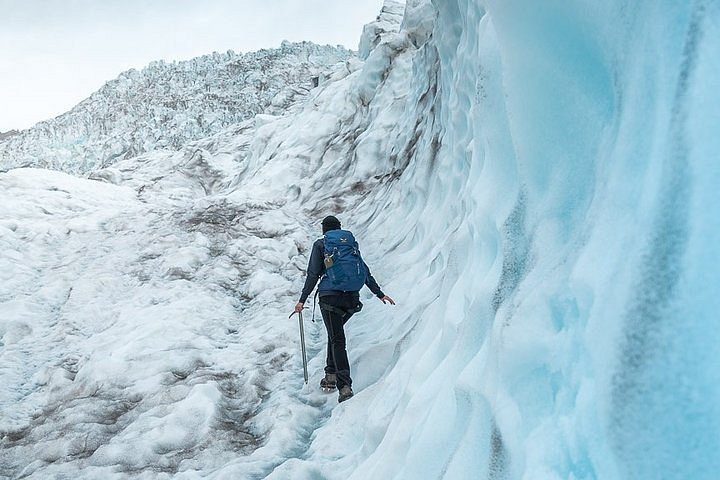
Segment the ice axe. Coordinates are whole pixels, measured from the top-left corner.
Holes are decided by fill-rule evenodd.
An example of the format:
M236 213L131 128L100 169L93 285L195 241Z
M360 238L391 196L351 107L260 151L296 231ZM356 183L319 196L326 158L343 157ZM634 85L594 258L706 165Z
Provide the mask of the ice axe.
M303 364L304 380L305 384L309 383L308 382L308 377L307 362L304 332L303 320L301 311L297 312L290 313L289 319L296 313L298 313L299 319L299 324L301 345L302 357Z

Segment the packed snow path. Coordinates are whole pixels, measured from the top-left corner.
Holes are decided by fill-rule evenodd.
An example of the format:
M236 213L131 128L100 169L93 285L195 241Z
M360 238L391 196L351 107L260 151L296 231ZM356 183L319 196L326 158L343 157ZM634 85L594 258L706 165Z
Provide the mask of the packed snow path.
M81 458L78 468L112 467L113 472L161 471L176 474L182 461L206 469L227 464L240 453L248 454L261 445L280 445L289 457L303 448L306 431L327 416L333 400L304 388L298 369L297 324L286 320L293 300L292 279L300 270L288 271L294 257L301 258L295 242L305 241L301 232L292 233L284 218L260 207L232 213L232 209L192 211L143 203L130 189L45 171L27 170L2 174L1 186L15 201L3 204L1 218L22 218L2 224L3 315L13 320L3 323L2 376L17 388L4 388L0 400L5 459L36 459L23 468L25 475L49 463L43 475L52 474L55 461L60 472L63 463ZM257 462L249 474L269 473L278 461L277 450L263 462ZM310 352L313 357L320 347L319 329L309 328ZM17 465L2 464L5 472L21 473Z

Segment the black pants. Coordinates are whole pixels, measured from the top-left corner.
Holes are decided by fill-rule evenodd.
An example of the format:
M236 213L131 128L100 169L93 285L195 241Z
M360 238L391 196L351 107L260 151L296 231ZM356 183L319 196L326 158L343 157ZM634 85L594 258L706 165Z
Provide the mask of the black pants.
M340 389L344 386L351 386L352 382L346 347L346 339L344 329L344 325L357 310L359 303L359 294L356 292L340 294L321 296L319 304L328 336L327 354L325 372L331 374L336 374L337 382L337 388Z

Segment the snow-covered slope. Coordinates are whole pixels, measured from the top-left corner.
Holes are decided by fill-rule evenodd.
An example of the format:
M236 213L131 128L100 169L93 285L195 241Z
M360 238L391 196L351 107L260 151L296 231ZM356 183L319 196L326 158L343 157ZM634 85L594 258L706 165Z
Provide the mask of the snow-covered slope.
M0 170L21 166L42 167L83 174L111 164L118 160L133 157L145 152L161 149L177 150L190 141L206 137L259 113L276 113L285 111L294 103L302 98L341 62L354 58L354 54L342 47L320 46L309 42L297 43L283 42L282 47L243 54L217 53L179 62L155 62L140 71L129 70L107 84L69 112L5 139L0 136Z
M716 126L720 117L717 63L720 10L711 2L665 4L583 1L552 3L411 0L404 6L388 1L381 17L363 31L359 60L346 63L286 114L257 116L174 151L153 152L120 161L83 179L44 170L18 169L0 175L0 335L0 476L38 478L342 478L713 479L718 471L720 360L716 358L720 229L712 206L719 201ZM399 305L388 308L363 291L364 310L347 324L356 397L342 404L316 390L324 362L324 326L305 320L312 380L303 385L296 317L287 318L299 294L311 242L319 234L321 217L331 212L355 232L374 275Z

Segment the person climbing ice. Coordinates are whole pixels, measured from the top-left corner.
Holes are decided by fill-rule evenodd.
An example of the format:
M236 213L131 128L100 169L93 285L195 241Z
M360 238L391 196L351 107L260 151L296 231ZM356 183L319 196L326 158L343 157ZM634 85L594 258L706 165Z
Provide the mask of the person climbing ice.
M321 388L328 392L338 389L338 401L343 402L353 396L349 362L347 353L344 326L353 315L361 310L362 306L359 297L359 291L365 284L383 303L395 305L394 300L383 293L361 256L357 242L350 231L341 229L341 222L335 216L327 216L322 221L323 236L314 242L309 260L304 286L299 301L295 306L294 311L301 312L307 299L320 278L318 287L319 305L328 336L325 376L320 383Z

